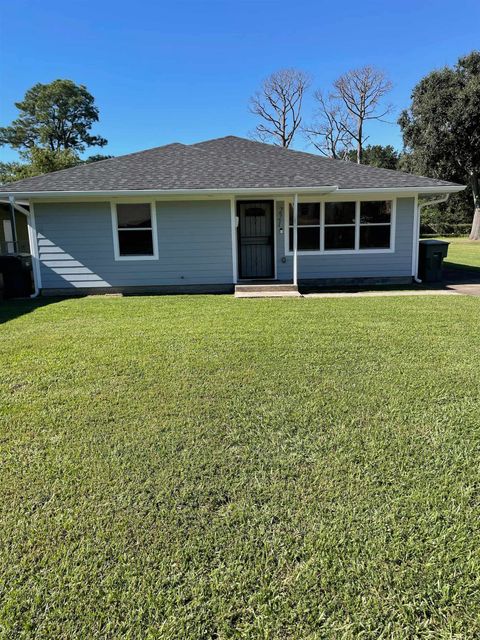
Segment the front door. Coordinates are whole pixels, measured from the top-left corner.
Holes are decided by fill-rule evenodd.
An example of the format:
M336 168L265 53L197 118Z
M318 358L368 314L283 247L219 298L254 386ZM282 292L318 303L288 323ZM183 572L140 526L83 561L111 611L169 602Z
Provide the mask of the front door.
M274 230L273 201L238 201L237 205L238 225L238 242L239 278L244 279L267 278L274 278Z

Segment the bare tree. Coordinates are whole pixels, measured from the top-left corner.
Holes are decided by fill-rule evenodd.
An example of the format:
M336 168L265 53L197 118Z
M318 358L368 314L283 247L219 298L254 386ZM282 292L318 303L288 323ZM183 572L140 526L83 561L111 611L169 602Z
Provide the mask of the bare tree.
M350 117L345 122L348 132L356 143L357 149L357 163L361 163L363 146L367 138L364 132L365 122L369 120L381 120L394 109L391 105L381 106L381 102L384 97L392 88L392 84L383 71L370 66L366 66L361 68L348 71L337 79L334 83L334 92L331 97L342 102Z
M263 120L256 127L253 135L263 141L270 140L280 146L289 147L302 122L301 112L304 95L310 83L310 79L308 75L298 69L284 69L273 73L263 81L261 88L250 98L250 111Z
M314 121L309 125L303 128L303 131L310 143L323 155L337 159L346 159L352 147L352 136L348 129L352 128L348 122L349 115L338 101L329 96L325 98L321 91L317 91L314 96L318 104Z

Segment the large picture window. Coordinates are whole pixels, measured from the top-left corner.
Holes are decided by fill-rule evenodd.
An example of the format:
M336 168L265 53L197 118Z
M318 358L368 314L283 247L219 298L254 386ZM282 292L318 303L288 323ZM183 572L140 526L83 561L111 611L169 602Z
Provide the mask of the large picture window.
M392 250L393 201L374 201L367 201L327 202L319 203L298 203L298 238L297 247L299 252L338 252L387 251ZM293 252L293 206L290 204L288 231L288 251Z
M114 239L115 241L115 253L116 259L151 259L157 257L155 220L153 212L153 206L149 203L118 203L113 206Z

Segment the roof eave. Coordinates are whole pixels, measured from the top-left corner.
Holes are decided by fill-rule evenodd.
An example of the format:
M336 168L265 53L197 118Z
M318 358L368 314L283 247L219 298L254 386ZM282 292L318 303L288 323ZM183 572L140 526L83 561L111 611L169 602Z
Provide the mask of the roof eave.
M25 198L40 197L58 198L73 197L113 197L136 196L172 196L176 195L191 196L209 196L226 195L230 196L255 194L254 195L268 194L319 193L328 193L337 191L338 186L298 187L241 188L199 189L172 189L164 190L158 189L136 190L59 191L28 191L18 192L5 190L0 192L0 198L12 195L16 198L25 197Z
M147 196L203 196L212 197L219 196L276 195L331 193L342 194L372 194L376 193L395 194L407 193L420 194L455 193L466 189L465 185L453 185L386 187L356 188L340 188L336 186L326 186L322 185L309 187L302 186L282 187L203 189L175 189L161 190L157 189L137 190L57 191L0 191L0 198L5 198L11 196L15 198L55 198L104 197L109 198Z
M338 193L352 194L361 193L411 193L420 194L453 193L462 191L467 187L464 185L458 185L450 184L452 185L418 186L413 186L380 188L353 188L345 189L339 188Z

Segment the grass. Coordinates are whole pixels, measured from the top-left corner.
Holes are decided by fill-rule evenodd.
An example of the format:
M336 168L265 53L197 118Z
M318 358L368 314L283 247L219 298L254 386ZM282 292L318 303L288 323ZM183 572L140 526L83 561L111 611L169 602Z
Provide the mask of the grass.
M467 268L480 271L480 241L472 241L465 237L443 237L438 239L444 240L450 243L447 259L445 261L445 266L452 268Z
M480 637L480 393L478 325L480 298L440 296L401 298L235 300L226 296L93 298L46 303L12 302L1 305L0 455L0 637L17 640L89 638L258 640L457 639Z

